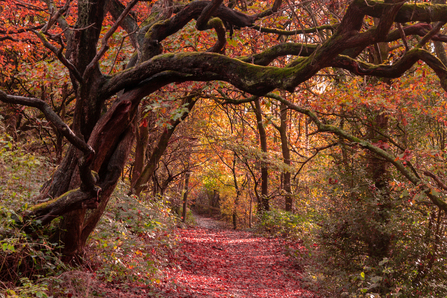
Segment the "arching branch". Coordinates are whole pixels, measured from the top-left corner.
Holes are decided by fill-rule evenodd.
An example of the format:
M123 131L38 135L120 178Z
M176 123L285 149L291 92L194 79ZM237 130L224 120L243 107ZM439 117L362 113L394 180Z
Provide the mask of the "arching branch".
M196 28L199 30L205 30L207 26L208 22L208 21L215 12L220 5L222 4L223 0L212 0L202 11L196 22Z
M85 142L80 138L73 133L73 132L51 108L47 103L39 99L35 98L30 98L19 96L9 95L4 92L0 90L0 100L6 103L23 105L38 108L44 115L47 120L53 124L60 133L66 137L68 141L81 151L86 154L95 154L94 150Z
M427 51L419 48L416 48L409 51L400 59L392 65L376 65L356 60L346 56L340 56L335 59L331 65L332 66L346 69L357 75L365 75L378 76L388 78L398 78L418 61L420 60L426 63L437 75L444 90L447 90L447 70L441 61Z
M299 29L295 30L284 30L273 28L268 28L257 25L253 26L253 29L257 30L264 33L269 33L287 36L291 36L300 34L304 34L315 33L321 30L334 30L336 29L338 25L336 24L334 25L330 24L328 25L324 25L312 28Z

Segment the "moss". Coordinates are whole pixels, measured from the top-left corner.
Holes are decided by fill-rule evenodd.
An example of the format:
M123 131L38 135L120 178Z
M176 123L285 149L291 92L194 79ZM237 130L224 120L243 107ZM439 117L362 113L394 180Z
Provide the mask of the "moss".
M209 20L207 25L211 28L219 28L224 26L222 20L220 18L214 17L216 18L213 18Z
M66 192L60 196L51 200L32 206L29 210L32 212L36 212L37 210L41 210L47 208L51 205L59 201L60 200L65 200L70 194L75 192L79 190L79 188L77 188Z
M169 24L171 20L169 19L165 19L167 20L163 20L155 22L146 33L145 35L145 39L153 40L152 35L152 34L157 32L161 29L163 28L159 28L165 26Z
M155 22L158 17L159 17L160 13L158 10L157 12L150 13L149 17L144 20L141 24L140 28L144 28L146 26L150 25L150 24Z
M413 21L426 22L442 21L447 11L447 7L443 5L428 3L405 3L400 9L397 15L395 20L401 23ZM384 3L383 1L361 0L356 0L355 3L358 7L362 9L364 13L370 16L375 17L379 17L383 14L383 9L392 5L396 5L393 3Z

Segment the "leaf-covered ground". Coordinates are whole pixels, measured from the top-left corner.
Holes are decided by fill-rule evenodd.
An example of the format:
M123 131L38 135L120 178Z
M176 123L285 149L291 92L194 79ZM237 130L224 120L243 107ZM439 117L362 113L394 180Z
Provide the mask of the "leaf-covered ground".
M160 294L164 297L318 297L318 296L302 288L299 281L300 273L286 255L284 242L279 239L269 239L255 236L248 232L220 228L217 223L210 219L199 218L199 226L185 229L179 229L180 238L182 243L175 260L178 266L171 267L165 271L166 279L160 283Z

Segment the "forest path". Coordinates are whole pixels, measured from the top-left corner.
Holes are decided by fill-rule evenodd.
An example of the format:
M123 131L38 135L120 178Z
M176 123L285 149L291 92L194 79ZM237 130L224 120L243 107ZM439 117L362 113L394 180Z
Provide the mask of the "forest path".
M196 216L197 226L178 230L181 246L176 257L176 261L180 268L170 268L165 271L165 278L161 285L161 293L163 297L293 297L317 297L317 295L301 288L299 280L301 273L295 268L293 263L285 254L285 242L280 239L271 239L255 236L251 232L227 229L225 223L201 216Z

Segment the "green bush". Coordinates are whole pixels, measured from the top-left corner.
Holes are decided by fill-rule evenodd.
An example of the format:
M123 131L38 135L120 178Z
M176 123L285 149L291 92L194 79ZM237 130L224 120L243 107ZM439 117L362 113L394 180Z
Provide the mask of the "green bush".
M44 158L27 153L16 143L12 143L8 137L2 136L0 140L0 196L2 204L0 206L0 281L0 294L9 297L39 297L60 296L89 297L102 294L95 292L95 285L102 281L118 283L124 285L128 282L136 282L147 284L160 282L160 268L168 264L176 243L173 230L179 218L173 215L167 204L161 198L155 203L142 202L125 194L126 185L122 184L118 186L110 201L106 211L88 242L87 253L81 268L73 268L60 261L58 244L47 242L58 219L54 220L51 226L36 229L32 235L28 235L21 230L21 220L20 211L25 210L33 203L29 200L38 193L38 189L50 175L53 166ZM91 268L95 269L96 273L85 272Z
M135 282L148 285L160 282L160 269L169 264L169 258L176 244L176 240L173 230L178 219L171 211L166 202L159 200L155 202L143 202L132 196L127 196L120 189L124 190L124 184L113 196L106 211L92 235L89 241L88 263L95 268L96 276L103 281L123 284Z
M272 210L261 213L259 217L258 223L256 227L258 231L263 232L273 236L279 236L293 240L299 240L305 238L312 231L313 225L308 219L300 215L277 209L272 209Z
M8 135L0 135L0 199L2 206L12 210L24 210L30 203L30 199L39 193L39 189L42 185L49 177L55 166L49 162L46 158L25 151L20 145L20 143L13 143L11 139Z
M31 203L30 199L38 193L38 189L50 175L53 165L44 158L28 153L20 147L20 143L13 143L8 135L1 135L0 140L0 199L1 203L0 208L0 281L0 293L12 297L47 297L48 282L43 279L44 276L55 276L68 269L66 265L60 261L57 243L49 243L45 235L51 232L52 225L28 235L22 231L20 211L26 210Z
M308 247L308 255L312 255L312 262L306 270L313 279L333 295L343 297L446 297L447 289L447 238L445 226L445 214L434 207L413 202L409 195L409 191L405 189L388 193L386 197L368 187L363 187L362 181L358 179L356 188L346 192L342 182L327 193L327 200L320 204L321 212L314 240L317 245ZM303 261L302 253L297 252L296 256L299 261Z

